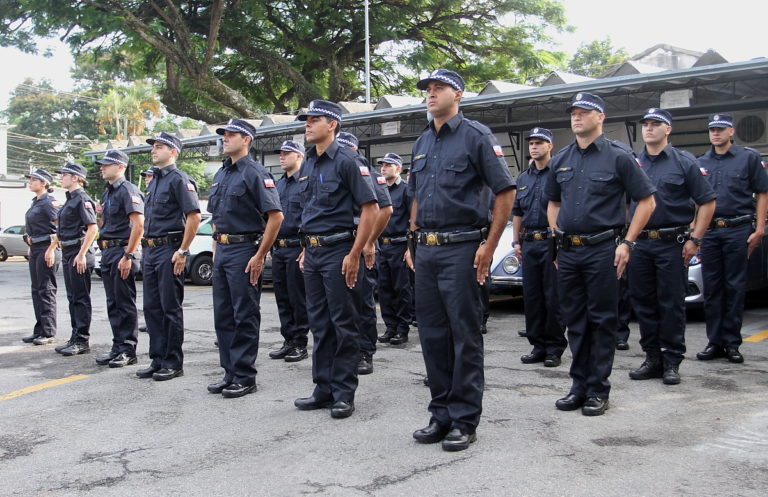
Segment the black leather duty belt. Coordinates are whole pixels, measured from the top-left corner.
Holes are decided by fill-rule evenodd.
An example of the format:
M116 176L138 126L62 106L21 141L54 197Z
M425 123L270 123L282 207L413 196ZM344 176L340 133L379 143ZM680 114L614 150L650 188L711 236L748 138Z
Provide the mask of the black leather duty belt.
M141 243L143 247L157 247L165 245L171 245L180 244L183 239L183 232L174 232L162 237L147 238L143 238Z
M684 243L687 239L690 232L688 226L681 226L679 227L652 229L644 229L639 232L638 239L642 239L659 240L667 242L671 242Z
M752 214L730 218L716 218L711 221L709 229L713 229L731 227L735 227L753 222L754 218Z
M379 238L379 242L384 245L397 244L406 243L408 239L406 234L401 235L393 236L383 236Z
M417 231L415 234L417 243L423 245L434 246L473 241L479 241L487 239L487 228L482 228L484 229L459 232L433 232Z
M257 246L260 243L263 236L261 233L237 234L217 233L212 234L214 239L219 244L224 244L224 245L250 242Z
M540 230L532 230L526 229L521 236L521 240L525 242L535 241L546 240L552 237L553 235L550 230L546 229Z
M286 248L297 247L301 246L301 240L298 238L292 239L294 238L284 238L280 239L277 239L272 247L279 248Z
M559 244L564 248L575 246L593 246L621 235L622 228L615 228L606 231L590 234L569 234L556 230L555 235Z
M103 250L108 248L120 246L120 247L128 245L128 239L100 239L97 243L99 247Z
M75 238L77 239L61 240L59 242L61 247L65 247L78 246L82 244L83 238Z
M46 243L50 244L52 237L52 235L31 236L27 234L23 234L23 239L27 245L32 246L30 245L41 243Z
M309 247L332 246L346 241L353 240L355 236L354 232L347 231L339 233L327 235L302 235L301 238L303 247Z

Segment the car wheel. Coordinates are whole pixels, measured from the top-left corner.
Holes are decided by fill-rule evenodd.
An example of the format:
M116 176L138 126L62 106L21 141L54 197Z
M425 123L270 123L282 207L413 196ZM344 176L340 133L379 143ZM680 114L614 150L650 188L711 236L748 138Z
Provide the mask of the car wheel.
M204 255L199 255L194 261L191 267L189 276L193 284L198 285L212 285L213 261L212 256Z
M6 249L2 246L0 246L0 261L6 261L8 257L8 254Z

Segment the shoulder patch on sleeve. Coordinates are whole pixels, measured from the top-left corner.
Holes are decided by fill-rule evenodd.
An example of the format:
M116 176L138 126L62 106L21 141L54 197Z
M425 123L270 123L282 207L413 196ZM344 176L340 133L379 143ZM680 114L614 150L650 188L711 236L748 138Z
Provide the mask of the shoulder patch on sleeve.
M266 178L263 180L265 188L275 188L275 183L273 179L271 178Z
M51 202L51 205L56 208L58 208L60 207L60 203L55 199L54 198Z
M90 209L93 210L93 206L91 202L89 201L84 201L83 204L86 209Z
M765 161L761 161L761 165L763 169L766 169L766 165Z
M186 186L186 190L191 191L197 191L192 183L187 183Z
M131 200L133 204L139 204L141 203L141 199L139 195L131 195Z
M700 165L699 170L701 174L701 175L705 176L709 175L709 171L704 167L701 167Z
M634 157L635 161L638 166L643 167L643 165L642 163L638 157Z
M378 176L377 179L377 183L381 185L386 184L386 179L382 176Z
M493 149L495 153L495 155L500 157L503 156L503 151L502 146L497 144L493 146Z
M370 176L370 171L368 167L364 166L359 166L360 174L363 176Z

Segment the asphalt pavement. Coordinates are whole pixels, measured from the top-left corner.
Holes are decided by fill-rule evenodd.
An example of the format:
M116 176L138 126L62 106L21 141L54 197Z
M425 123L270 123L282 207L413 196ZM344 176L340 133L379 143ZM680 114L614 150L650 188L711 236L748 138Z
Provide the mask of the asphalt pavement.
M697 361L694 354L707 344L700 313L691 313L687 329L688 355L681 368L682 384L667 387L659 380L631 381L626 374L642 362L636 322L631 324L630 351L616 353L609 412L599 418L555 410L554 401L569 391L569 352L559 368L522 364L518 358L531 348L516 332L525 326L520 300L495 302L485 338L486 384L483 414L476 443L464 452L447 453L437 445L418 445L410 434L427 423L428 390L422 383L424 368L416 331L405 346L380 346L374 358L375 373L361 377L353 417L333 420L327 410L304 412L293 408L294 399L312 393L311 359L292 364L268 359L267 352L282 344L273 292L267 288L262 295L262 322L256 393L234 400L207 393L206 385L223 377L216 350L210 287L187 286L185 302L185 376L164 383L135 377L136 365L117 370L95 365L94 357L109 350L111 341L102 282L93 276L92 353L68 358L55 353L52 348L69 337L69 321L63 278L59 272L57 344L38 346L21 343L21 337L30 333L33 322L27 266L22 258L0 263L0 496L285 496L308 495L359 496L478 496L765 496L768 483L768 341L768 300L765 294L750 296L743 329L745 364ZM148 336L140 333L138 368L147 365Z

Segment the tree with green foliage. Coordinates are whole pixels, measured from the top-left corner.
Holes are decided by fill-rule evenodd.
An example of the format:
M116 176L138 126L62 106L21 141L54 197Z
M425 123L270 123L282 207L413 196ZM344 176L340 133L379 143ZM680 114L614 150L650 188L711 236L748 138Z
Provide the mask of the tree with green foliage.
M78 54L88 54L92 63L120 74L120 79L128 81L148 77L160 80L162 102L171 113L208 122L221 122L232 116L255 117L267 112L295 109L318 97L338 101L360 99L365 92L363 81L365 47L363 2L359 0L211 0L189 1L153 0L84 0L76 2L53 2L49 0L16 0L0 12L0 45L12 45L32 53L36 50L35 37L57 34ZM373 94L413 92L417 75L440 66L452 67L466 76L468 84L481 84L489 79L528 81L562 63L562 54L536 48L547 41L547 28L566 29L563 5L555 0L370 0L370 35Z
M596 77L624 62L630 57L624 48L614 48L610 36L603 40L596 40L589 43L582 43L568 63L568 70L573 73L591 77Z

